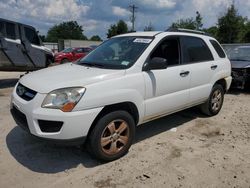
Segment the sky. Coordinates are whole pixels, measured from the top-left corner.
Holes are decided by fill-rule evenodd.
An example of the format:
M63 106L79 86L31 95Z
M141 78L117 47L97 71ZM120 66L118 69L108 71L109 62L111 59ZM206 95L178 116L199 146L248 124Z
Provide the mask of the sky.
M125 21L131 29L131 24L130 20L131 14L128 7L133 4L137 6L135 29L138 31L142 31L145 27L151 23L155 30L161 31L167 29L171 24L179 19L184 18L195 17L195 12L199 11L203 18L204 27L209 27L216 24L218 17L223 15L232 2L232 0L0 0L0 17L34 26L41 34L45 35L50 27L56 24L66 21L76 20L82 27L86 36L90 37L94 35L98 35L105 40L107 31L111 24L114 24L121 19ZM250 18L250 0L234 0L237 9L242 16L246 16Z

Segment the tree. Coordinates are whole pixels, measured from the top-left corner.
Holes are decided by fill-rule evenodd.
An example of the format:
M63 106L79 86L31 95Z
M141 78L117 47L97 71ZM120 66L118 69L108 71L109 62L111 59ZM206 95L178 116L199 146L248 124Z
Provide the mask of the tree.
M127 24L122 20L120 20L116 23L118 24L115 24L111 25L109 29L108 28L107 38L109 38L113 36L125 33L128 33L128 28Z
M149 25L145 26L144 31L154 31L154 28L151 22L150 21Z
M244 23L245 23L247 19L239 15L237 10L234 5L233 3L227 10L227 11L223 16L218 19L218 24L217 22L218 28L218 34L217 32L218 40L222 43L231 43L240 42L244 31Z
M44 35L39 35L39 38L43 41L41 42L46 42L46 36Z
M70 39L83 40L87 40L87 37L83 35L83 31L82 26L81 26L75 21L70 21L68 22L63 22L57 25L55 25L51 28L49 29L46 40L50 42L58 42L58 39Z
M192 18L188 18L186 19L180 19L176 22L172 23L171 27L173 28L177 28L192 29L192 30L196 29L196 24L194 19Z
M217 38L218 28L217 26L213 26L211 27L203 30L205 31L205 32L209 34L215 38Z
M95 35L94 35L88 40L95 41L101 41L103 40L99 37L101 36Z
M195 23L196 29L196 30L200 30L203 26L202 19L203 19L200 13L199 12L198 10L196 13Z
M179 28L195 30L201 30L203 25L202 20L203 19L200 13L197 10L196 14L196 18L195 19L192 17L184 19L180 19L176 22L173 22L171 26L171 28Z

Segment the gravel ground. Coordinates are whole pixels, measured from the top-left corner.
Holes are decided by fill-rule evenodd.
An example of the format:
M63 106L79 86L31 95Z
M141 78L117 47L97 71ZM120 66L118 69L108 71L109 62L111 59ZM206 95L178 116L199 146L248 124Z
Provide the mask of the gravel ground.
M225 97L224 105L222 110L217 116L209 118L205 117L195 108L183 111L151 122L138 127L136 139L128 154L122 158L116 161L108 163L101 163L91 158L86 151L82 151L76 147L66 147L49 144L31 137L20 128L16 126L9 112L9 108L10 94L17 79L21 73L6 73L0 72L0 188L11 187L11 188L20 187L30 188L39 187L98 187L214 187L224 188L233 187L250 187L250 92L230 91Z

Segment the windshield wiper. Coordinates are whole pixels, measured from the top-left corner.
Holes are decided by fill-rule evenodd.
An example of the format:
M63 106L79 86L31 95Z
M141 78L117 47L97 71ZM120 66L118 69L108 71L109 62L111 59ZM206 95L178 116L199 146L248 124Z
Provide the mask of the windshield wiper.
M79 65L81 65L91 67L96 67L103 68L104 66L104 65L96 63L79 63Z

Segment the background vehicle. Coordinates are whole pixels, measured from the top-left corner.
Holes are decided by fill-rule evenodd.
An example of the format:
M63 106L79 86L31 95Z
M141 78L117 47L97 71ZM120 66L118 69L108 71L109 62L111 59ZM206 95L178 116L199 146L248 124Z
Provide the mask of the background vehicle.
M44 47L40 39L37 34L37 31L31 26L11 21L0 18L0 71L28 71L35 70L47 67L49 64L53 62L53 54L50 49Z
M232 87L234 87L242 89L246 88L250 88L250 46L232 45L226 47L226 52L230 60L232 68L232 79L233 77L232 83Z
M231 66L229 61L218 42L213 38L200 33L178 30L174 32L142 32L126 34L109 39L84 58L76 63L70 63L30 73L22 77L12 93L11 112L16 122L30 133L41 138L53 140L87 142L90 152L96 157L102 160L109 161L117 159L126 154L132 144L135 133L135 126L193 106L200 105L203 113L209 116L218 114L223 104L224 94L229 88L231 83Z
M92 49L93 48L87 47L77 47L75 48L68 48L60 52L55 54L54 59L55 59L55 63L59 63L60 64L68 62L73 62L87 55Z

